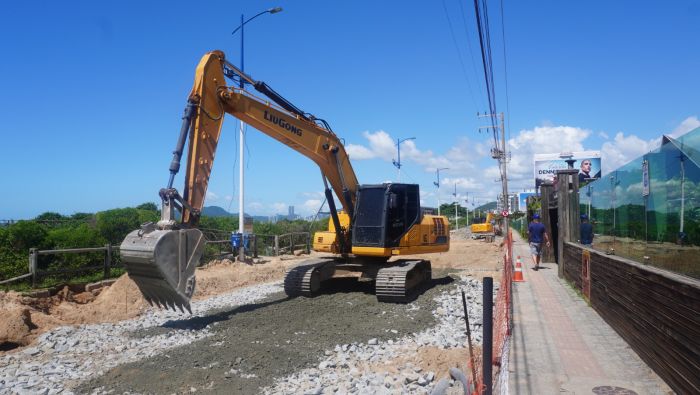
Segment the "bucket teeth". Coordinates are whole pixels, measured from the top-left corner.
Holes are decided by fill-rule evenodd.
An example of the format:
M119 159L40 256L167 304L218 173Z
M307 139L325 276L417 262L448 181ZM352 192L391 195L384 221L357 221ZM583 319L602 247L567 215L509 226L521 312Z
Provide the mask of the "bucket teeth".
M190 298L194 292L195 280L195 270L203 251L205 241L202 232L196 229L182 229L178 230L153 230L145 233L139 230L130 233L121 244L120 252L125 268L129 275L135 282L149 304L175 311L179 310L184 313L184 308L191 313Z

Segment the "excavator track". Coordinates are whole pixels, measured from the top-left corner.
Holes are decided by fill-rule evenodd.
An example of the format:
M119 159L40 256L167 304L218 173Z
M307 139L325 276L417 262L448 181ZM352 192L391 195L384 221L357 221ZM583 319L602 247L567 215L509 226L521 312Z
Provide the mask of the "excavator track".
M392 265L379 269L375 282L375 291L377 299L381 302L400 303L408 302L415 298L419 290L431 280L431 266L430 261L424 260L401 260L392 263Z
M284 285L284 289L286 294L291 297L300 296L313 296L319 293L323 279L323 268L334 263L332 259L312 259L304 262L287 270L285 274Z

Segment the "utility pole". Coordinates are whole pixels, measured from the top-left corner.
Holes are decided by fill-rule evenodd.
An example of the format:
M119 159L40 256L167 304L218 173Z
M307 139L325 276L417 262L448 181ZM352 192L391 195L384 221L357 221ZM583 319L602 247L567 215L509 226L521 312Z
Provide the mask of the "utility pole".
M238 257L239 261L245 261L245 252L244 235L245 231L244 196L244 157L245 135L245 123L240 119L239 128L239 214L239 233L241 238L240 242L239 255ZM245 15L241 14L240 24L231 34L233 35L240 30L240 69L244 72L244 27L247 23L264 14L274 14L282 11L282 7L275 7L260 12L247 20L243 20ZM240 78L239 88L242 92L245 87L245 82L243 78Z
M478 128L480 129L496 129L495 132L500 131L501 138L500 141L500 147L495 147L491 149L492 158L497 159L501 168L502 198L504 210L508 210L508 195L507 172L507 162L508 154L506 149L505 138L504 117L504 113L502 112L498 114L481 114L477 113L477 118L491 118L497 115L500 119L500 126L486 126ZM504 225L504 235L507 235L508 229L509 228L508 217L503 217Z
M469 200L467 199L465 199L466 215L466 227L469 228L469 207L468 209Z
M439 192L440 186L440 178L439 173L440 175L440 170L446 170L450 168L438 168L437 171L437 181L433 183L437 188L437 192L438 212L438 217L440 214L440 201L439 196L440 190Z
M458 222L459 218L458 213L458 207L459 207L458 203L456 187L457 184L455 183L454 185L455 187L453 195L455 198L455 216L456 230L459 230L459 226Z

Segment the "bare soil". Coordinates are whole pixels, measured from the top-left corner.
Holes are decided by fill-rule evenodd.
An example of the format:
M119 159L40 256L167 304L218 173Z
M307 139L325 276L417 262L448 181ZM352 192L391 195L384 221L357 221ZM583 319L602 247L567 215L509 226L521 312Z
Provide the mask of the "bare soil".
M314 298L287 298L282 292L256 304L215 311L204 317L187 317L133 336L145 336L158 331L165 332L198 328L212 324L213 336L149 359L117 367L101 377L84 384L78 392L101 386L122 391L153 393L187 392L192 387L223 393L254 393L262 386L270 385L274 379L317 364L324 350L331 349L337 344L365 342L371 338L382 340L408 335L434 325L434 296L453 285L453 274L469 273L478 279L489 275L499 282L502 263L502 248L498 244L462 238L452 238L450 252L417 256L432 261L433 283L414 303L420 307L419 312L411 317L406 313L407 305L378 303L370 285L353 278L335 278L333 288ZM133 282L125 274L111 286L94 292L74 293L67 288L50 298L30 298L14 292L0 293L0 346L0 353L32 343L38 335L58 326L113 322L136 317L150 308ZM213 262L197 271L197 290L193 299L200 300L248 286L281 280L287 267L297 264L310 256L292 257L265 258L262 263L250 264L222 260ZM452 365L466 371L467 348L447 350L424 348L419 352L404 356L396 361L397 365L409 362L442 377ZM255 376L225 378L225 373L233 368Z

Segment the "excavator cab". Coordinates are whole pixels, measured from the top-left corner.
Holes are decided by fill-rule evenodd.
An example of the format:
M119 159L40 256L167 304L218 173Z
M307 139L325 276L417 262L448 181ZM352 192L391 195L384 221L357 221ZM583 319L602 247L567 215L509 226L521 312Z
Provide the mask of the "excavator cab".
M398 247L402 237L413 225L420 221L420 206L418 185L412 184L388 184L364 185L359 187L356 209L356 215L352 233L353 247L372 247L385 248Z

